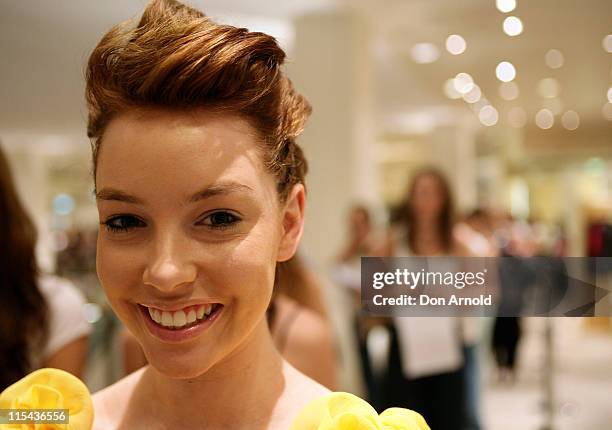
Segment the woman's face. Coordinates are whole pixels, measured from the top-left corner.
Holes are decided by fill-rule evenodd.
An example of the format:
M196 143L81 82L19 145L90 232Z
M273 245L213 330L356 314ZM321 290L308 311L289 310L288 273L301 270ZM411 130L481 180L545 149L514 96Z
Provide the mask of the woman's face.
M190 113L148 109L130 111L113 119L105 131L97 160L96 193L101 226L97 246L97 272L110 304L123 322L138 339L150 363L161 372L171 377L188 378L199 376L265 330L265 313L271 296L276 262L289 259L295 251L303 228L304 191L302 185L293 186L286 203L279 203L274 176L265 170L254 129L245 121L233 116L213 116L200 111Z
M435 220L440 215L444 205L444 192L438 178L430 174L425 174L416 178L416 183L413 190L411 204L416 216L423 219Z

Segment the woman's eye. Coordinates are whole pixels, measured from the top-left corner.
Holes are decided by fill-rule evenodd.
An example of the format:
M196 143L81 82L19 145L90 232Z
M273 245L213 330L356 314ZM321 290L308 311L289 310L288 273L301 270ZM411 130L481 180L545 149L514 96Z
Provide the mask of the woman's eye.
M203 219L201 223L206 226L210 228L217 229L226 229L230 228L239 222L240 220L237 216L229 212L225 211L218 211L207 216Z
M133 228L140 227L144 227L145 225L142 221L137 218L133 216L121 215L123 216L116 216L109 219L103 223L109 231L114 232L127 232Z

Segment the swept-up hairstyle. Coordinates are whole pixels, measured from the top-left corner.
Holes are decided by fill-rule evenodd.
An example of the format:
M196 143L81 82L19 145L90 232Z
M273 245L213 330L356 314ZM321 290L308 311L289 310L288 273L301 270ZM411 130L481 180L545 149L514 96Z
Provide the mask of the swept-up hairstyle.
M259 134L265 166L276 177L280 200L284 200L293 185L304 181L307 165L302 152L294 140L302 131L311 109L306 99L295 91L290 81L280 69L286 56L273 37L262 33L215 23L201 12L173 0L153 0L148 5L138 23L129 22L113 27L101 40L89 58L86 75L86 98L89 110L88 134L92 141L94 171L95 175L98 150L103 141L104 131L110 120L120 113L139 107L157 107L175 109L205 108L211 112L235 114L247 120Z

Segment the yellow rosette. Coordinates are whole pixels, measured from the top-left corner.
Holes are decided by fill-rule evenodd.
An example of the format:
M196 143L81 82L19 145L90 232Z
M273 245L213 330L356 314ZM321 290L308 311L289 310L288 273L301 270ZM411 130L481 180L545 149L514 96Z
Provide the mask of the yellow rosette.
M421 415L414 411L402 408L389 408L379 415L371 405L362 399L349 393L336 392L312 401L302 410L293 423L290 430L431 430Z
M6 430L91 430L94 416L93 405L89 391L82 381L70 373L58 369L46 368L31 373L7 388L0 395L0 409L67 409L69 413L69 424L0 424L0 430Z

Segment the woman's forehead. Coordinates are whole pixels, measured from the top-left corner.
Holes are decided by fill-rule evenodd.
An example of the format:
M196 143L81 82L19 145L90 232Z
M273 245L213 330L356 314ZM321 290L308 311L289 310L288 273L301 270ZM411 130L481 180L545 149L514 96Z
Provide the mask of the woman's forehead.
M191 114L171 112L154 112L150 115L140 113L118 116L108 125L98 155L97 164L96 185L98 190L102 187L116 185L130 186L145 185L149 187L175 184L180 185L195 183L199 185L213 183L220 179L248 184L256 181L264 172L264 165L262 161L258 142L248 123L234 116L195 116Z

